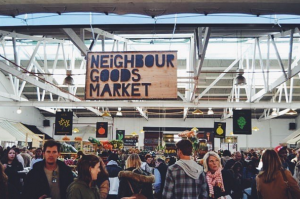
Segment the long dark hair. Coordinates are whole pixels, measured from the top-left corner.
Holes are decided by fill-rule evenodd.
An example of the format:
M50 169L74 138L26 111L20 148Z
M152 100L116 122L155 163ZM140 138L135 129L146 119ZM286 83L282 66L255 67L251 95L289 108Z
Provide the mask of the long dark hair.
M92 180L91 174L90 171L90 167L94 168L96 164L100 162L100 160L97 156L93 155L83 155L81 159L80 158L77 165L78 175L78 179L83 181L89 185Z
M8 178L4 172L4 169L2 164L0 162L0 199L8 199L8 191L7 186Z
M13 150L15 153L15 157L13 161L12 160L12 165L15 166L16 166L20 163L19 162L16 156L17 156L16 150L13 148L9 148L11 149L7 150L3 157L1 161L3 164L8 164L8 155L9 151Z
M273 150L266 150L263 155L262 158L263 165L262 172L261 171L258 175L258 177L264 177L264 182L267 183L271 182L272 181L276 178L276 173L282 168L281 161L277 153Z

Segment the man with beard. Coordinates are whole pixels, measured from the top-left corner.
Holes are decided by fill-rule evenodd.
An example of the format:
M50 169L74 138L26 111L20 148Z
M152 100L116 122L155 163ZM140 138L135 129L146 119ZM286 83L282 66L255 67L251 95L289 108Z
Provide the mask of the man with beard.
M169 167L167 171L164 189L163 188L162 198L167 199L193 199L197 198L200 199L204 199L208 198L207 185L208 187L206 180L205 175L201 166L197 164L194 160L191 159L192 151L192 143L188 140L180 140L176 145L178 160L175 164Z
M63 162L58 160L58 158L60 155L60 151L61 143L51 140L45 143L43 148L43 152L44 160L40 162L35 163L32 170L28 173L24 183L23 199L42 199L51 197L51 199L66 199L66 192L67 188L73 181L73 175L70 168Z

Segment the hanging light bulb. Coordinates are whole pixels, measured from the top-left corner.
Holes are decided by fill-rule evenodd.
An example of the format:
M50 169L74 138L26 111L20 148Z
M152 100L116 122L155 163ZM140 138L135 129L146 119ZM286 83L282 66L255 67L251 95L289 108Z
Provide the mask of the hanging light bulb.
M214 113L212 109L213 108L209 108L208 112L206 113L209 115L213 115Z
M122 116L121 108L119 107L117 112L116 115L117 116Z
M192 114L197 115L203 115L203 112L201 110L197 109L196 110L192 112Z
M255 126L255 127L252 128L253 131L258 131L259 129L259 128Z
M285 114L290 115L297 115L298 113L294 110L291 109Z
M17 114L21 114L22 113L22 109L21 111L20 106L18 110L17 109Z

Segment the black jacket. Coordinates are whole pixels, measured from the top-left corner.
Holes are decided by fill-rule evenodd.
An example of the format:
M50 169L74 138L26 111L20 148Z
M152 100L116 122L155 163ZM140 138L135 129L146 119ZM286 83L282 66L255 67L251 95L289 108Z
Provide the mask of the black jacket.
M160 193L162 194L163 189L164 187L166 175L168 167L166 164L162 163L159 163L161 164L157 167L156 167L160 173L161 177L161 186Z
M120 171L119 173L119 177L120 181L118 193L118 198L127 197L129 197L133 195L128 183L129 181L135 193L139 193L141 189L141 194L142 194L149 199L153 199L152 182L153 184L155 179L154 176L140 169L138 170L133 170L136 168L129 168L124 171Z
M108 172L110 178L114 177L118 177L119 172L122 171L122 168L117 165L113 164L110 165L109 162L107 166L106 164L106 168Z
M44 171L45 160L43 160L43 161L35 163L33 169L28 173L24 182L24 188L22 196L23 199L37 199L41 196L45 194L49 197L50 195L50 190L48 182L46 175ZM71 169L63 162L59 160L57 160L57 164L59 167L59 179L60 191L61 199L65 199L66 197L66 192L67 188L73 181L73 175Z

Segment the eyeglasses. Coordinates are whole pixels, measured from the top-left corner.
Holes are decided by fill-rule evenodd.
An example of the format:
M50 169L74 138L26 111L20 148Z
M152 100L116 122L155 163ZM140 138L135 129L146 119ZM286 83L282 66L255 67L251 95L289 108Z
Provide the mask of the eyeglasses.
M57 181L57 171L54 171L53 169L52 176L52 183L56 183Z

